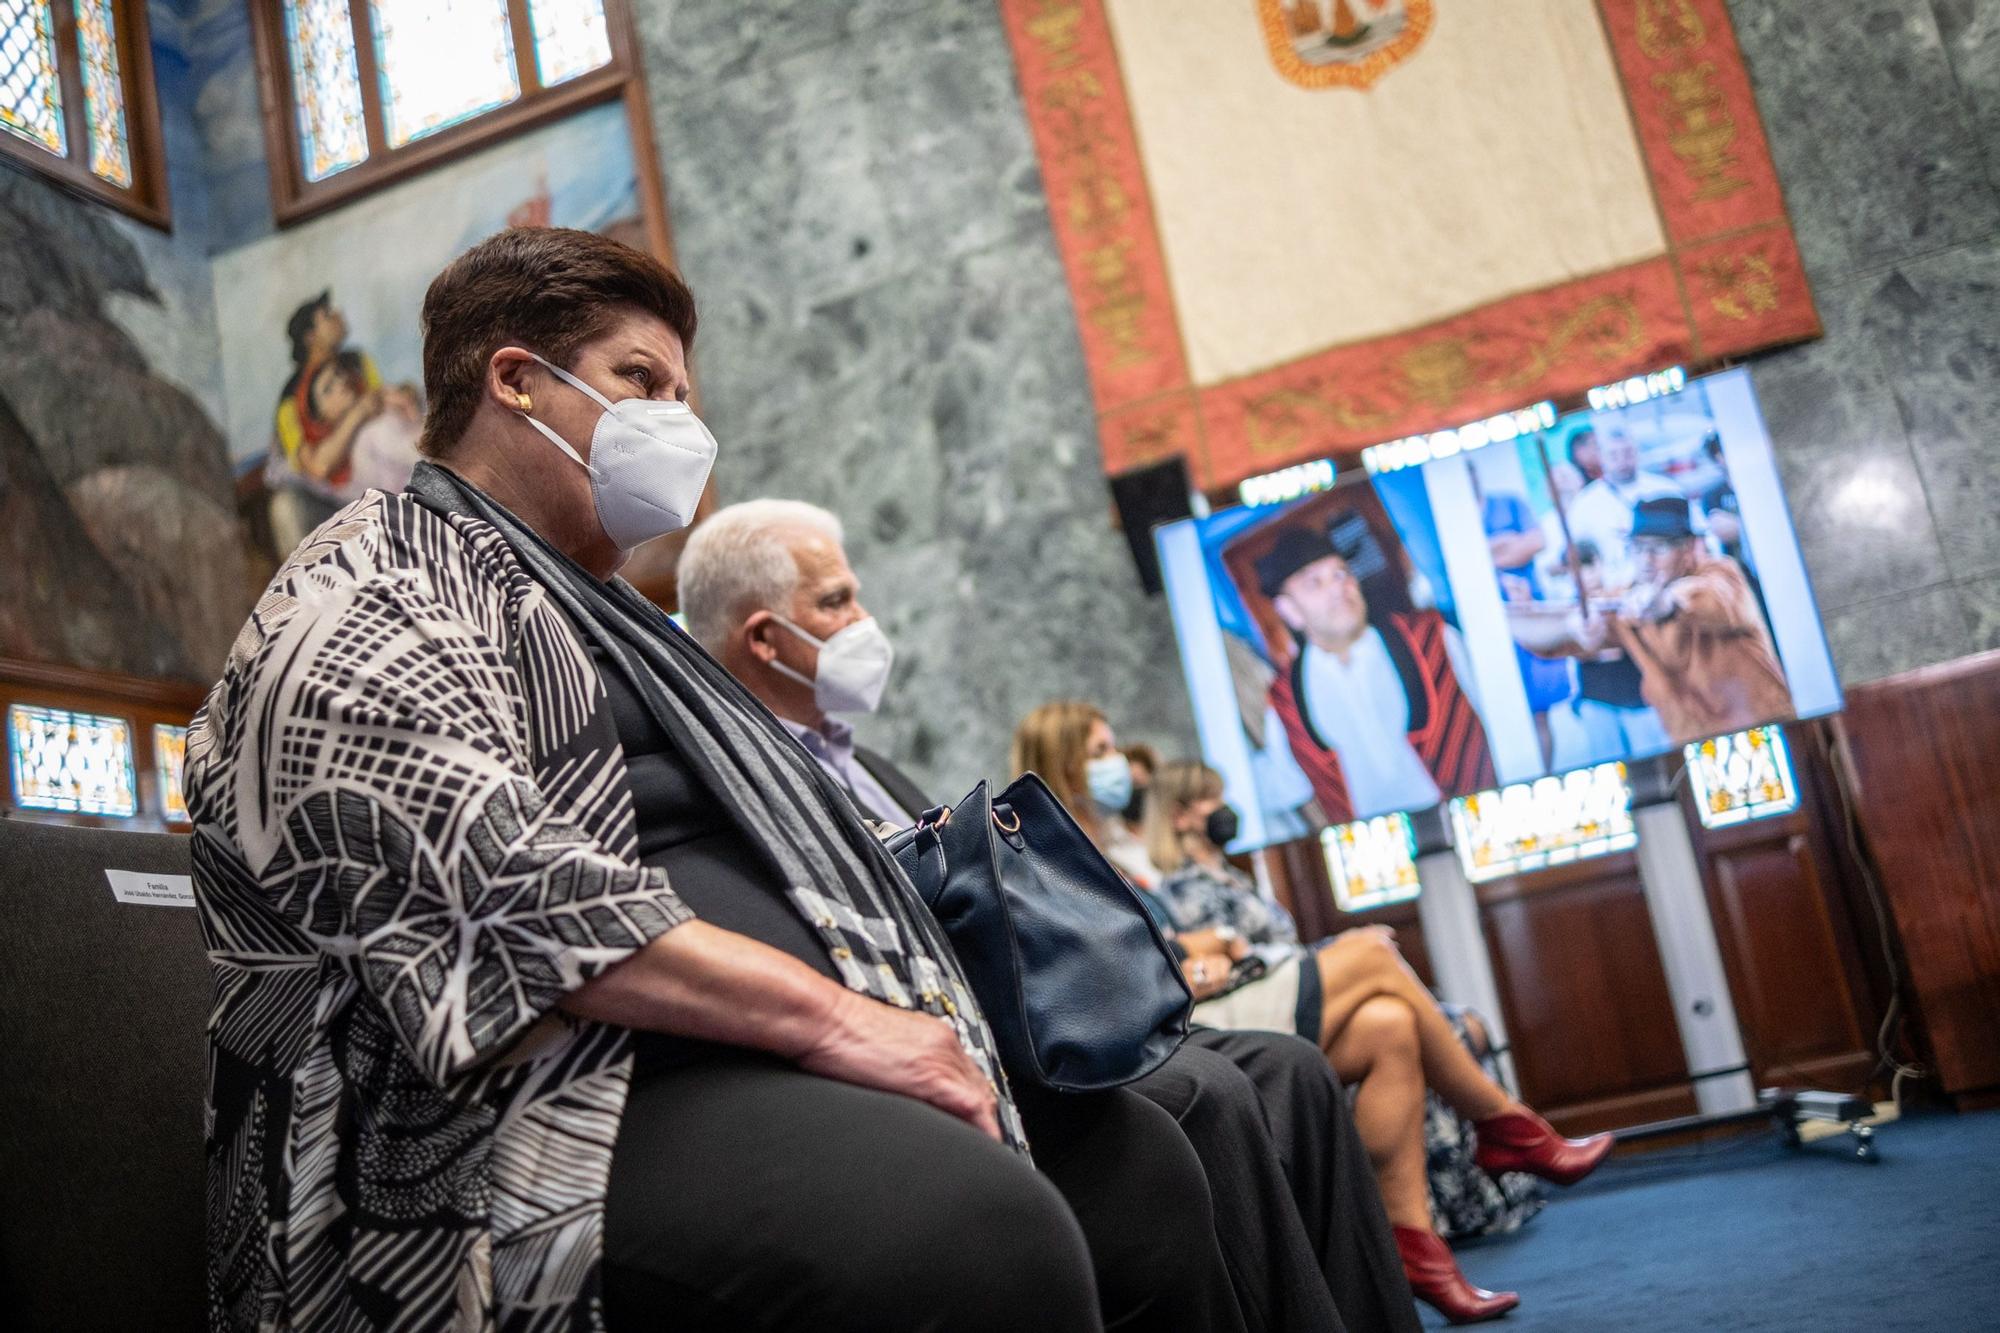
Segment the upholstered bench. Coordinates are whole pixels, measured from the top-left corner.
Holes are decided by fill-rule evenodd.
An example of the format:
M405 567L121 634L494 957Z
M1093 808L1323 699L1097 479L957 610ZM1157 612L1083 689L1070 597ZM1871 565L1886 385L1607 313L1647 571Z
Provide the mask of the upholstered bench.
M197 1330L203 1327L203 1129L208 971L196 911L186 897L188 838L0 820L0 1309L7 1327L29 1330Z

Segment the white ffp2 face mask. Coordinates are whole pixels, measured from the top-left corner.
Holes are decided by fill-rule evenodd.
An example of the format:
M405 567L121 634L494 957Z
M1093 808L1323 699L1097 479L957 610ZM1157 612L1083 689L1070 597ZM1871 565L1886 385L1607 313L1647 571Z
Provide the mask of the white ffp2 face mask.
M771 664L779 673L813 689L816 703L823 711L838 713L873 713L879 705L893 662L893 646L874 618L868 617L849 625L822 641L787 619L773 614L778 623L820 649L815 678L810 679L774 659Z
M719 450L713 435L685 403L635 397L612 403L579 378L537 355L534 359L604 408L593 432L588 462L551 427L522 411L525 420L591 473L594 505L605 534L622 551L629 551L649 540L687 527L695 513Z

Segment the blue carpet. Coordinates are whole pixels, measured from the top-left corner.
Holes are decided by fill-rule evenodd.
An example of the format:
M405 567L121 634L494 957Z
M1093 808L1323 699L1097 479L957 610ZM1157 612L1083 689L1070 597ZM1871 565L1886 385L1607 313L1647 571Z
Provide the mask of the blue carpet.
M1547 1210L1515 1235L1460 1247L1459 1263L1474 1283L1521 1292L1522 1304L1513 1314L1486 1327L1496 1330L1644 1332L1922 1330L1932 1333L2000 1329L2000 1112L1912 1117L1878 1130L1880 1162L1855 1161L1844 1137L1792 1151L1765 1135L1611 1161L1580 1186L1555 1193ZM1424 1310L1427 1327L1446 1326L1434 1312Z

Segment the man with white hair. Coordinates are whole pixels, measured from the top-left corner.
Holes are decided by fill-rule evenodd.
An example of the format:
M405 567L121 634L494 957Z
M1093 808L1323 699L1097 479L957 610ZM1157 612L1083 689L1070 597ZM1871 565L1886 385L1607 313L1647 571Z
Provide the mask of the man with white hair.
M852 727L833 713L870 713L879 704L894 657L890 642L859 601L860 582L846 560L842 525L829 511L800 501L761 499L733 505L714 514L693 533L680 559L678 577L681 603L691 634L758 697L842 786L868 818L908 826L927 804L907 777L885 758L855 745Z
M1338 1083L1314 1045L1283 1033L1197 1031L1160 1069L1129 1086L1174 1115L1210 1178L1217 1235L1247 1327L1254 1330L1365 1328L1414 1332L1419 1326L1368 1161ZM841 522L823 509L797 501L758 499L722 508L694 530L679 560L680 605L692 635L774 713L871 818L905 825L935 803L887 758L854 744L852 728L831 714L875 711L894 659L888 640L860 601L860 582L846 559ZM1078 1211L1093 1250L1119 1224ZM1060 1145L1036 1138L1037 1161L1045 1164Z

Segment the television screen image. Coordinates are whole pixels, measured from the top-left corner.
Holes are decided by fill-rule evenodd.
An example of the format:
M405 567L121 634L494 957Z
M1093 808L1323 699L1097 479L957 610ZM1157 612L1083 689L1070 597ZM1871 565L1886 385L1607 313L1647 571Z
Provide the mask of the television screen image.
M1447 447L1415 465L1344 477L1332 488L1282 503L1235 507L1158 528L1155 536L1206 761L1225 775L1230 801L1244 814L1236 851L1312 835L1327 827L1603 764L1649 758L1726 732L1838 710L1842 698L1747 371L1708 375L1648 401L1565 415L1544 428L1477 448Z

